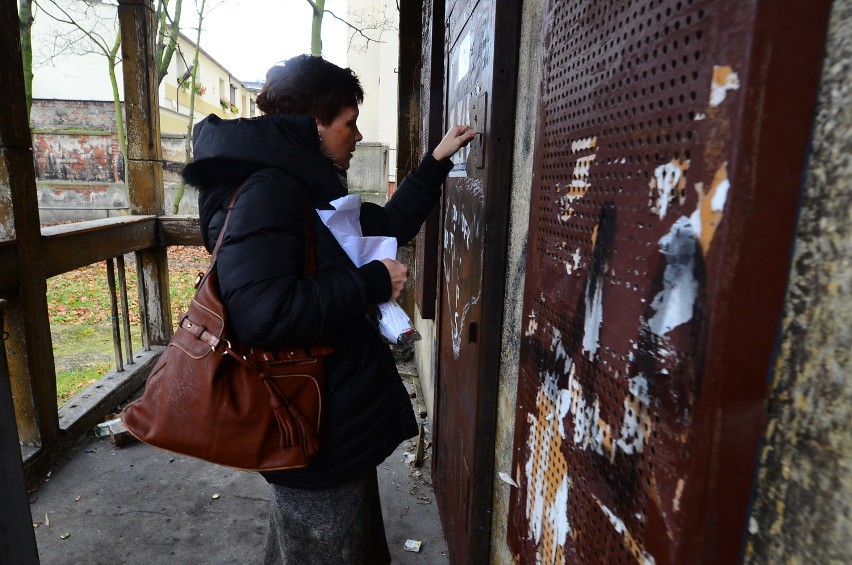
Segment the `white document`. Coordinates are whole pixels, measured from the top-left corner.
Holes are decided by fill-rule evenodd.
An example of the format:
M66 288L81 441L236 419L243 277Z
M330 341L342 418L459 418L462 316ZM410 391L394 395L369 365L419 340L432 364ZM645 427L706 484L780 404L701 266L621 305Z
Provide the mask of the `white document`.
M317 210L319 217L335 237L354 264L359 267L371 261L388 258L395 259L397 252L397 242L395 238L384 236L363 236L360 225L361 196L352 194L345 196L330 202L335 210ZM382 335L391 343L401 345L409 341L420 339L419 334L414 329L410 319L400 305L393 300L379 305L379 324Z

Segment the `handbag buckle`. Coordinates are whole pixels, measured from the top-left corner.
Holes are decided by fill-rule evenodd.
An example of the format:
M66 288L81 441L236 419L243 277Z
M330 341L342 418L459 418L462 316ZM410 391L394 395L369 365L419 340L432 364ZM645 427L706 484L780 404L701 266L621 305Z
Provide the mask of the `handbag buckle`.
M213 353L224 356L228 354L228 350L232 349L231 343L226 339L218 339L214 345L211 345L211 349ZM225 345L224 349L220 351L217 348L219 345L224 343Z

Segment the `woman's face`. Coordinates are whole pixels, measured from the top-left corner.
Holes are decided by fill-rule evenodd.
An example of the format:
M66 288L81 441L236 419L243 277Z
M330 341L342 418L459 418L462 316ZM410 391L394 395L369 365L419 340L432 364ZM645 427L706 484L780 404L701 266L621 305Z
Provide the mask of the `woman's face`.
M341 169L346 171L349 167L352 155L356 148L356 143L364 138L357 127L357 119L359 115L358 107L344 106L330 124L323 124L318 121L318 130L321 140L321 151L335 163Z

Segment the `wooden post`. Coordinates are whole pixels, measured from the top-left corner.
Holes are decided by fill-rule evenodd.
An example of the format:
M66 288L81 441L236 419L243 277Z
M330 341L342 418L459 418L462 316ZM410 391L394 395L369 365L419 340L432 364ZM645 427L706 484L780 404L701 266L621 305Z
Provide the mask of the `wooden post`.
M131 214L164 214L164 197L160 132L157 71L155 61L155 14L152 0L119 0L119 16L122 38L122 53L127 134L127 178ZM167 343L172 333L166 247L156 247L137 253L140 301L146 346Z
M3 510L0 514L0 563L35 564L39 562L37 547L31 520L31 516L19 446L16 423L13 414L12 392L9 384L4 343L0 338L0 500L3 500ZM0 334L3 334L3 310L6 302L0 299Z
M6 30L0 36L0 52L7 54L0 59L0 84L4 85L5 97L4 115L0 123L0 218L5 238L15 237L20 279L14 291L8 294L8 331L10 336L7 342L10 380L18 429L22 442L38 445L49 445L58 437L59 429L56 394L55 370L46 300L46 269L40 228L31 136L26 106L18 18L14 3L4 2L0 8L0 29ZM20 458L20 451L16 450L15 456Z

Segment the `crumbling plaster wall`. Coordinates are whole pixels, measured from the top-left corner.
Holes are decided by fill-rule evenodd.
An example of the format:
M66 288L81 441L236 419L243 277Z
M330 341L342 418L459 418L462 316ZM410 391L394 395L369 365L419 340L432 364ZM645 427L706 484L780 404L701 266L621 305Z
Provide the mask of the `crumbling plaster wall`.
M518 374L528 230L539 93L541 81L541 44L543 0L525 0L522 10L520 54L518 73L517 100L525 102L518 105L514 145L514 156L510 217L503 327L497 426L495 442L495 472L513 477L517 475L511 468L515 421ZM494 475L491 564L513 564L513 559L507 543L507 520L511 485Z
M833 5L822 79L812 139L812 151L806 177L778 351L768 407L769 419L759 466L745 558L746 563L852 563L852 391L852 301L852 193L852 85L852 0L836 0Z

